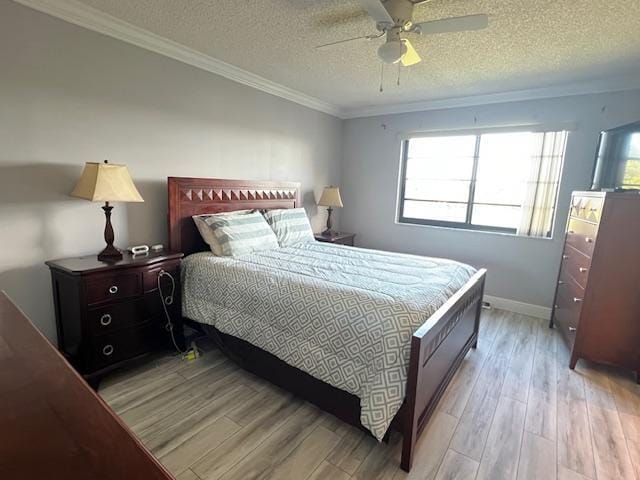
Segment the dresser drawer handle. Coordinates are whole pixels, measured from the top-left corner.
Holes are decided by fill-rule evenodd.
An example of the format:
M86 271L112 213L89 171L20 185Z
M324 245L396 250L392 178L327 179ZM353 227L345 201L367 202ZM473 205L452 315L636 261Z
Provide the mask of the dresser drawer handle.
M580 273L586 273L588 270L588 268L584 267L580 267L579 270Z
M582 299L577 297L574 297L573 300L574 303L581 303L582 301Z
M577 328L575 327L571 327L570 325L569 330L571 332L576 332L577 330Z
M562 258L565 260L569 258L569 256L565 254L561 256L563 257Z
M113 353L114 349L114 348L111 344L107 344L109 345L104 346L102 350L103 355L108 356L109 356Z
M593 241L593 239L589 237L586 237L585 239L586 243L592 243Z
M599 209L596 207L591 207L589 210L592 212L595 212Z
M563 285L565 282L561 280L558 280L558 285Z
M103 326L107 326L111 324L112 320L112 316L109 314L105 314L100 317L100 324Z
M569 235L570 234L574 234L575 232L572 230L568 230Z
M109 288L109 293L112 294L116 294L118 291L118 287L115 285L114 285Z

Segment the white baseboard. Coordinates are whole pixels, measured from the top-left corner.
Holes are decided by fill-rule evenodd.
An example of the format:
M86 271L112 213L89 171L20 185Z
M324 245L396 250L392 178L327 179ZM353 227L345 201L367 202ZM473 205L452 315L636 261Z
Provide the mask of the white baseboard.
M489 303L492 307L539 318L549 319L551 315L551 308L538 305L530 304L509 299L487 295L484 296L484 301Z

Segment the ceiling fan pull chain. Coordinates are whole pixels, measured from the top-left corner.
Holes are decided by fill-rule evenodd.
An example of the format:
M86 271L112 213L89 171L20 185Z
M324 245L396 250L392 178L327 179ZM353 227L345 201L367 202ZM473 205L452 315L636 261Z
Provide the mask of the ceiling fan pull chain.
M383 93L383 86L384 68L385 63L382 63L381 66L381 70L380 83L379 92Z

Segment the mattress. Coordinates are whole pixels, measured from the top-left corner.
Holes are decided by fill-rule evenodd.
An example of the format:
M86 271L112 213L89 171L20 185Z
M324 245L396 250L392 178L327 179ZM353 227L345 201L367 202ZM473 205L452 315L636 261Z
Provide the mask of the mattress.
M222 332L242 339L276 356L287 363L329 384L360 397L361 422L378 440L382 439L404 399L412 333L475 274L475 268L451 260L392 253L318 242L306 243L234 257L218 257L207 251L187 256L182 266L183 316L213 326Z

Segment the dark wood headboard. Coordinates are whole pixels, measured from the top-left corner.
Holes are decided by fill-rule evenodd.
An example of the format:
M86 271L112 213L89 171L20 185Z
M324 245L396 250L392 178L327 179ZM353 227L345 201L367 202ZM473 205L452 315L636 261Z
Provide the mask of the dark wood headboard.
M198 214L225 212L246 209L262 209L295 208L300 206L300 184L296 182L262 181L175 177L168 177L168 208L169 248L173 251L182 252L186 255L210 249L202 239L191 217Z

